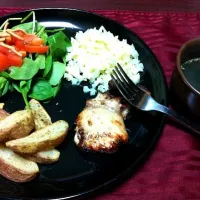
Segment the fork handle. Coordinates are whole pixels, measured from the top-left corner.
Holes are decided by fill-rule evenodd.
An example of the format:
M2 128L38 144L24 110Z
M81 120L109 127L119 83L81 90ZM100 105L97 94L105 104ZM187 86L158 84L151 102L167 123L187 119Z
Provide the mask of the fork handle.
M156 106L156 110L161 112L169 116L175 120L176 121L183 125L187 128L194 132L195 133L200 137L200 126L198 124L191 121L185 117L180 115L176 112L169 108L165 106L159 104Z

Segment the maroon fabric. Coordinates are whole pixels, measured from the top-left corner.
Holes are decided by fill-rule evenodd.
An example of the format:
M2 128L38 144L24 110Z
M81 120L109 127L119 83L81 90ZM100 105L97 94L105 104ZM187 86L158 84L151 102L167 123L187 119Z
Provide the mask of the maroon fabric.
M175 127L167 124L164 129L163 133L156 147L148 160L138 172L129 179L112 191L101 195L94 199L101 200L184 200L196 200L200 199L200 141ZM94 11L98 13L113 19L123 24L139 35L150 47L154 52L162 65L168 81L175 66L176 53L183 43L192 38L198 37L200 34L200 14L178 13L148 13L128 11ZM21 9L6 9L0 8L0 15L6 14L20 10Z

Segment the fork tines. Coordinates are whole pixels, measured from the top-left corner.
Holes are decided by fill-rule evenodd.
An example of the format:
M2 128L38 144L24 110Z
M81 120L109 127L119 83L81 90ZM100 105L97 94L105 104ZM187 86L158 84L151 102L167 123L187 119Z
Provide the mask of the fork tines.
M122 92L123 91L129 96L131 93L133 96L133 93L138 91L138 88L128 76L123 69L119 63L118 62L117 67L116 65L113 71L113 74L111 74L112 80L113 78L113 81L119 90L120 91Z

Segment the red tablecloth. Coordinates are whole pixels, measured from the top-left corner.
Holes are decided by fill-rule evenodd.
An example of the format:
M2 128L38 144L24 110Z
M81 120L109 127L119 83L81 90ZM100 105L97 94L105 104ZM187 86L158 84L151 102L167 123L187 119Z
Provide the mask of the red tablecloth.
M163 133L156 147L148 160L138 172L125 182L113 190L94 199L99 200L186 200L200 200L200 141L178 129L171 125L167 124L164 129ZM200 14L180 13L148 13L128 11L94 11L98 13L113 19L123 24L139 35L150 47L154 52L162 65L168 81L175 66L176 53L183 43L192 38L198 37L200 33ZM4 15L13 12L21 10L19 9L12 9L0 8L0 15Z

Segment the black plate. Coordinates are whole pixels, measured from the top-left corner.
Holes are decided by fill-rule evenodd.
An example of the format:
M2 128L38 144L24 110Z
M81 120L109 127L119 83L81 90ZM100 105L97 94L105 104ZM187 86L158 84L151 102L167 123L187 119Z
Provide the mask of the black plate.
M69 122L71 129L64 143L58 147L61 153L61 157L57 163L49 165L40 165L40 175L34 180L28 183L21 184L15 183L0 177L0 197L18 199L42 199L71 198L86 195L100 190L116 183L138 167L139 161L146 159L146 156L162 131L164 120L164 115L157 113L145 113L134 110L130 119L125 122L128 130L130 139L128 144L121 147L117 153L110 155L85 153L80 151L75 145L73 141L74 131L74 122L79 112L83 109L86 100L88 96L84 95L81 87L73 87L64 80L63 85L57 97L51 102L44 105L47 110L54 121L59 119L63 119ZM144 42L134 33L127 29L123 26L109 19L91 13L78 10L66 9L40 9L35 11L37 20L47 26L51 28L65 27L67 36L74 36L77 31L82 30L84 31L89 28L104 26L106 29L119 36L120 39L127 39L128 43L134 43L135 46L145 67L145 72L143 78L142 84L146 86L152 93L153 97L160 103L167 105L167 87L165 78L161 67L159 63L152 52ZM21 96L17 93L11 93L0 99L1 101L5 102L5 109L10 112L25 108ZM26 11L10 15L9 17L24 17L30 11ZM7 16L0 19L1 23L8 18Z

